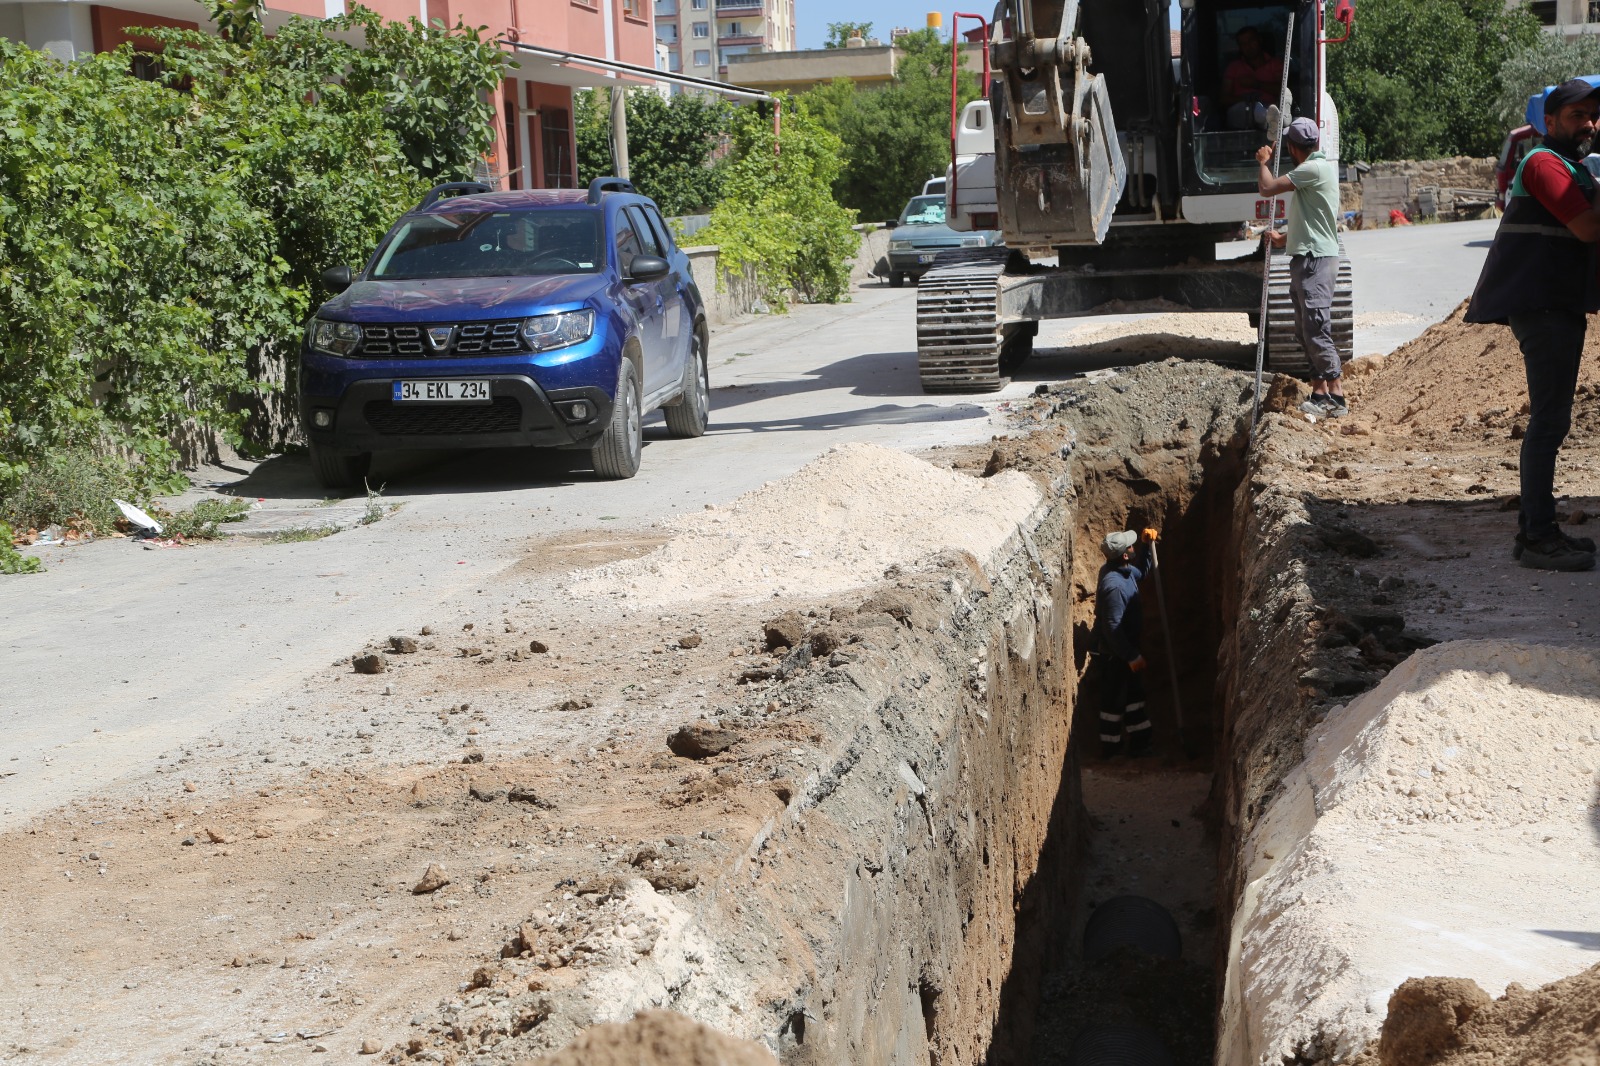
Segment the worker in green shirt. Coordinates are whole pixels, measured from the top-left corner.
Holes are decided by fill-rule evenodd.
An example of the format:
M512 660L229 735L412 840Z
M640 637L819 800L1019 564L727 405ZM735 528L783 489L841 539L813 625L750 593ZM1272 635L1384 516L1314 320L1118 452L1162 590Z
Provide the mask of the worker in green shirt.
M1339 187L1336 166L1319 150L1320 134L1316 121L1302 116L1293 120L1284 133L1284 142L1296 166L1281 178L1271 175L1272 146L1263 146L1258 152L1258 189L1261 196L1276 196L1292 192L1287 211L1287 230L1268 230L1272 246L1285 248L1291 256L1291 293L1296 319L1296 332L1311 367L1312 395L1302 406L1302 411L1324 417L1341 417L1349 412L1342 386L1342 366L1331 332L1333 295L1339 260L1337 233Z

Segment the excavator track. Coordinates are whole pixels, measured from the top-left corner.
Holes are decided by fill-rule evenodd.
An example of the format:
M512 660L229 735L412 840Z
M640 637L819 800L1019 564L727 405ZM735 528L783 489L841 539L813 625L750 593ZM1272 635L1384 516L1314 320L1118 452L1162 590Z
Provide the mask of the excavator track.
M941 252L933 267L920 279L917 301L917 339L919 371L924 392L933 393L997 391L1009 381L1003 372L1005 336L999 317L999 280L1004 273L1010 252L1004 248L975 248Z
M1309 364L1295 332L1294 310L1290 292L1290 256L1274 255L1269 284L1266 367L1272 372L1305 377L1309 372ZM1339 263L1335 281L1332 311L1332 335L1342 363L1353 358L1353 272L1341 242Z

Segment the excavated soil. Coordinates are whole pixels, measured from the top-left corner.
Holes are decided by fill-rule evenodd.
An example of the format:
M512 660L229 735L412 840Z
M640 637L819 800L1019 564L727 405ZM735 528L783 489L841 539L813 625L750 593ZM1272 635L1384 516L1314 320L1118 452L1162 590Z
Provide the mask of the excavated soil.
M43 1062L259 1062L293 1053L371 1051L380 1061L503 1064L557 1052L587 1027L664 1006L792 1062L1046 1062L1086 1019L1071 1012L1092 996L1130 1020L1193 1016L1213 977L1229 982L1230 920L1245 888L1238 849L1301 758L1313 727L1433 642L1474 637L1595 646L1596 575L1540 575L1510 562L1521 368L1502 332L1448 321L1388 359L1358 361L1350 420L1312 423L1294 410L1302 385L1279 378L1248 455L1249 378L1211 365L1170 361L1048 388L1016 409L1018 434L982 449L938 449L909 476L993 481L1004 522L949 550L916 540L917 558L877 557L870 521L834 533L857 538L855 577L822 596L770 585L740 556L744 600L677 594L670 579L646 596L603 595L550 608L574 569L549 563L563 545L530 545L529 565L445 617L374 677L331 663L271 723L171 752L143 779L0 836L0 934L15 950L0 973L1 1057ZM1150 764L1098 764L1077 742L1095 700L1087 643L1099 538L1107 529L1160 525L1169 616L1152 619L1146 642L1159 754ZM1517 989L1458 1023L1448 1063L1593 1061L1593 992L1575 980L1534 993ZM1187 950L1175 967L1119 958L1091 969L1075 962L1083 917L1099 898L1144 887L1179 914ZM629 1028L596 1030L556 1063L734 1061L761 1051L672 1035L678 1021L649 1015ZM1598 512L1600 393L1586 376L1575 433L1558 473L1570 522ZM585 566L626 558L592 580L671 577L671 529L570 544ZM1167 1039L1182 1062L1206 1061L1195 1021ZM383 647L389 633L351 634L351 653ZM1187 341L1169 336L1135 348L1182 352ZM1305 1046L1298 1062L1333 1062L1324 1048Z

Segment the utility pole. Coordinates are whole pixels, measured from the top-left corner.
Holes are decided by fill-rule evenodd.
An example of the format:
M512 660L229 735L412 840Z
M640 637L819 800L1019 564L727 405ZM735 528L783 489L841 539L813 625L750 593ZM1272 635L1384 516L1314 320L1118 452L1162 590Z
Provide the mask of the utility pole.
M625 87L617 83L610 88L612 139L611 145L616 177L629 178L628 134L627 128Z

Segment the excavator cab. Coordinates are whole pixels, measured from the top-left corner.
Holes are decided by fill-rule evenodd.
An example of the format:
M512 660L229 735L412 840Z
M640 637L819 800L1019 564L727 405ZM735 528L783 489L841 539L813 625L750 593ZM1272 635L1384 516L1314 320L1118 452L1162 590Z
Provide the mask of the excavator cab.
M1186 157L1182 183L1185 196L1225 193L1248 193L1256 185L1255 151L1295 117L1309 117L1322 121L1322 95L1319 83L1318 4L1304 0L1274 3L1251 0L1196 0L1182 9L1177 93L1188 104L1182 121ZM1289 57L1288 74L1289 110L1285 116L1278 108L1286 50ZM1294 12L1293 39L1285 48L1290 12Z

